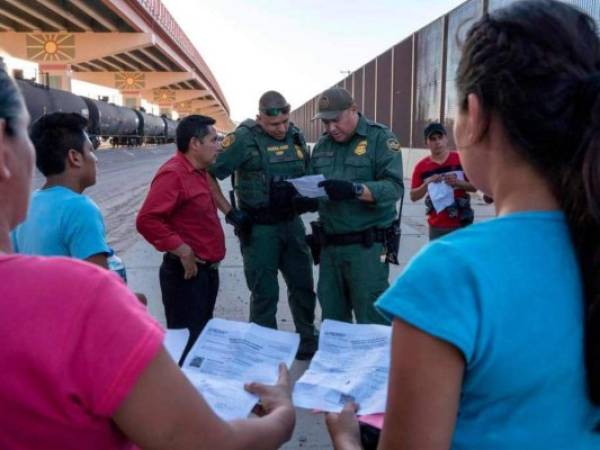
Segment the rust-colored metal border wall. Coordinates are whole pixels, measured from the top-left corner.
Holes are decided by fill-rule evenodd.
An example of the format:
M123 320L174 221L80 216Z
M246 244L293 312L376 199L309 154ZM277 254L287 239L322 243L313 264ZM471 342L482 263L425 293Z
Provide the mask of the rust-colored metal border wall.
M375 116L376 94L376 60L374 60L365 65L364 76L363 110L363 111L366 116L373 119Z
M392 79L393 75L392 68L392 56L393 50L391 49L377 57L376 74L376 112L374 119L379 122L391 127L391 109L392 97L390 94L392 91Z
M415 78L415 94L413 106L413 113L412 146L419 147L425 147L422 131L429 122L440 120L442 76L444 18L440 18L415 34L415 40L416 44L413 70Z
M393 89L391 93L392 118L391 129L398 137L402 146L407 147L411 147L410 136L411 138L412 110L412 98L413 88L412 84L413 74L412 68L413 62L413 36L405 40L393 47Z
M460 44L469 28L485 11L491 11L521 0L467 0L453 10L417 31L335 84L344 87L351 92L360 110L369 118L389 126L398 137L402 146L412 148L424 148L423 129L430 121L444 121L450 131L457 113L457 103L455 83L455 74L460 54ZM292 119L305 133L307 141L316 143L321 133L320 121L311 121L316 111L317 95L292 112ZM600 28L600 2L596 0L563 0L578 7L592 16Z
M448 14L447 18L446 43L446 62L444 80L444 86L445 90L443 112L443 118L446 128L452 130L454 123L458 109L458 101L455 82L456 75L460 54L460 47L466 36L467 30L483 15L484 5L482 0L469 0ZM454 142L452 133L450 133L450 145L454 147Z

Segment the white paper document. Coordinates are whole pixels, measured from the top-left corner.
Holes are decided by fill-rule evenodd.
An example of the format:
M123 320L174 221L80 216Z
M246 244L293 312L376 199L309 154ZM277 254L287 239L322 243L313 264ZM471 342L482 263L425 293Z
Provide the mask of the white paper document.
M168 353L173 359L177 363L178 363L182 355L184 349L188 341L189 337L189 331L186 327L185 329L167 329L165 334L164 345Z
M245 323L215 318L210 320L186 357L183 368L185 374L215 412L224 420L230 420L246 418L258 400L257 396L247 393L244 389L244 384L253 381L274 385L278 377L278 366L282 361L290 368L297 351L300 339L298 334L265 328L252 323Z
M454 193L453 188L443 181L439 182L433 182L428 184L428 193L437 214L454 203Z
M291 179L285 180L292 184L301 196L313 198L323 197L327 195L323 187L318 187L318 183L325 180L325 177L321 174L317 175L312 175Z
M325 319L321 327L319 341L319 348L306 372L296 383L293 394L294 406L331 412L339 412L347 401L352 400L360 405L359 415L380 413L385 411L390 360L391 326L352 324Z
M428 193L437 214L454 203L454 189L444 181L436 182L428 184ZM450 172L444 173L444 176L450 176L454 175L458 180L464 181L464 173L461 171L452 171Z

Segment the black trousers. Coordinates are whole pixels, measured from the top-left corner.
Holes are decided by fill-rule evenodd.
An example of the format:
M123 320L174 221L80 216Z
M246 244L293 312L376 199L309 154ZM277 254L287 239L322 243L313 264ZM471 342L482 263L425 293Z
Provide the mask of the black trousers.
M163 257L163 261L160 267L159 276L163 304L168 328L180 329L187 328L191 334L179 363L182 364L187 354L208 321L212 318L219 286L219 274L217 269L204 264L198 263L198 272L195 277L187 280L184 279L184 269L178 257L167 253Z

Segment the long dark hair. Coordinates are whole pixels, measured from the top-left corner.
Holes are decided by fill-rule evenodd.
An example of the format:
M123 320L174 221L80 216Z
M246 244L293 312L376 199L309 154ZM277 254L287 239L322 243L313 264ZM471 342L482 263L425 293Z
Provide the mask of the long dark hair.
M593 403L600 404L600 43L594 21L578 9L553 0L525 0L484 16L473 27L468 34L457 73L457 84L462 110L467 109L467 94L475 93L488 113L493 112L500 118L518 152L545 176L566 215L583 279L585 306L585 359L589 397Z
M23 112L24 104L20 93L14 82L5 71L3 65L0 63L0 118L5 119L7 124L6 128L7 134L12 134L13 130L11 123Z

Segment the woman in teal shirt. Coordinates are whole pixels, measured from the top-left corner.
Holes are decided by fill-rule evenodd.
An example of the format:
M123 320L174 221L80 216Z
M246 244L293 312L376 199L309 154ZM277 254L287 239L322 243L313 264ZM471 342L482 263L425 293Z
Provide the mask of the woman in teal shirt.
M454 131L463 166L472 183L495 201L498 218L455 232L424 248L377 303L379 310L393 321L392 359L385 424L380 441L379 449L600 449L600 224L600 43L593 20L574 7L552 0L522 1L483 17L468 33L457 74L459 109ZM357 431L349 405L342 414L327 418L336 448L358 448Z

